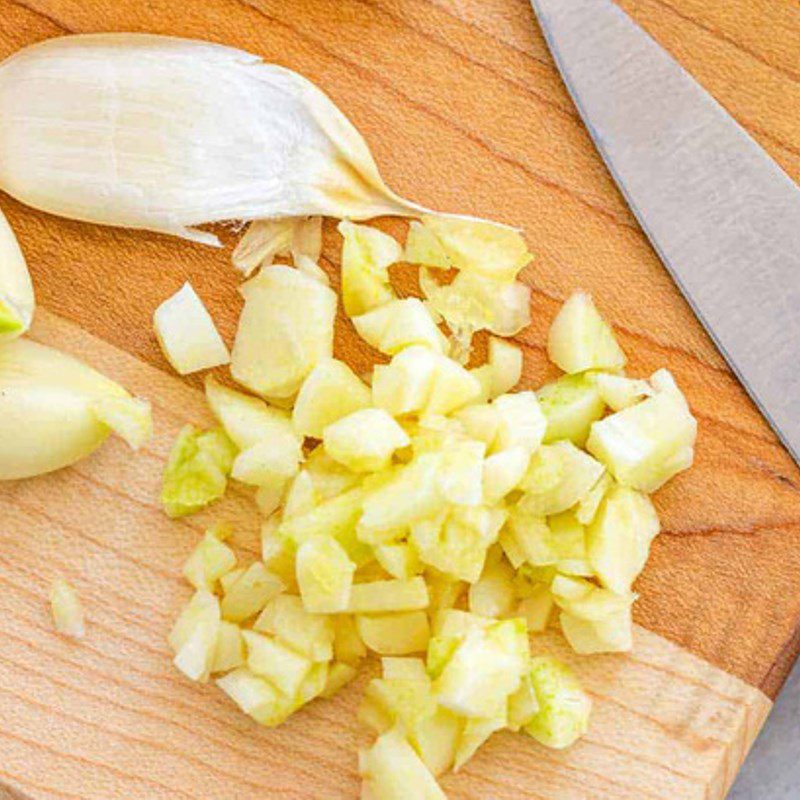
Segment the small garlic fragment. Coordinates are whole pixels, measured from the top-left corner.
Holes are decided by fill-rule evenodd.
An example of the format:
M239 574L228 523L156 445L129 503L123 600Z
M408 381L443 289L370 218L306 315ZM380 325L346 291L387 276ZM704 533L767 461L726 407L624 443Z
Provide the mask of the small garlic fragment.
M59 578L52 583L50 594L51 611L56 629L59 633L75 638L82 638L85 634L84 614L76 591L66 580Z
M228 349L217 330L209 313L188 280L180 290L162 303L154 312L154 328L163 353L171 365L179 374L184 375L230 363L230 356Z

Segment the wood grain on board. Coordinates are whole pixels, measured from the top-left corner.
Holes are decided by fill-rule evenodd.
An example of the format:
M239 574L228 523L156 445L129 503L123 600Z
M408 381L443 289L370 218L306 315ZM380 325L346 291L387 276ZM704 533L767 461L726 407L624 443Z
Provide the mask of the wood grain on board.
M576 287L588 289L617 330L636 375L667 365L685 390L700 423L696 466L655 496L665 526L638 587L638 645L632 656L580 660L578 666L598 704L588 740L564 754L552 755L522 737L498 736L462 773L443 782L453 798L539 798L543 800L721 798L800 646L800 474L730 373L664 271L605 171L558 77L526 0L148 0L0 0L0 58L33 41L72 32L131 30L207 38L249 50L306 74L333 97L363 132L391 186L425 205L500 219L523 228L537 259L525 278L533 285L533 325L518 338L525 350L525 386L536 386L552 374L541 345L558 304ZM230 342L240 306L229 248L214 250L161 236L84 225L35 212L2 195L0 203L18 234L34 276L40 310L34 336L77 353L155 402L159 436L144 452L132 457L115 441L79 466L55 475L0 487L0 620L0 781L33 798L342 798L355 797L356 686L334 701L317 704L277 731L258 731L214 690L190 685L170 668L164 635L186 592L178 568L205 522L220 515L240 521L240 545L255 553L256 526L248 496L235 491L220 510L171 523L156 508L159 475L171 438L183 422L205 420L197 380L171 376L149 328L153 308L189 278ZM800 181L800 75L795 61L800 41L800 7L780 0L624 0L621 4L711 90L796 181ZM54 636L45 612L46 587L55 573L64 573L80 587L90 618L89 639L77 646ZM372 356L342 323L337 336L338 355L365 367ZM326 230L325 263L335 277L339 243L332 224ZM403 224L382 220L381 226L401 236Z
M0 652L0 778L35 799L243 800L252 797L293 800L351 800L357 796L356 751L372 737L356 720L356 708L372 668L334 700L314 702L277 730L264 730L249 721L215 687L191 684L172 667L165 634L191 591L180 577L181 564L206 525L220 518L235 524L235 548L248 557L257 557L258 519L248 491L234 488L220 505L178 522L167 519L157 504L160 468L176 434L187 419L199 424L211 423L201 392L47 312L40 313L32 335L91 361L135 392L153 397L157 437L132 459L121 441L111 440L93 457L64 472L0 486L4 523L0 536L0 613L3 648ZM585 659L573 655L555 633L533 639L534 652L554 652L576 667L595 703L589 735L564 754L546 750L524 735L498 734L461 773L441 780L452 800L702 800L722 798L771 704L758 690L645 629L636 628L636 648L632 654ZM76 643L54 634L45 599L53 577L63 575L78 588L87 612L87 638Z

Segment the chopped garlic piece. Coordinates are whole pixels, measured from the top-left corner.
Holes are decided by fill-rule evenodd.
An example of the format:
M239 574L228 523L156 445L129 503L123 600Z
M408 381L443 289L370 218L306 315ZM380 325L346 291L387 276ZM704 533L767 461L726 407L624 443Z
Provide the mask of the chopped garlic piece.
M552 580L551 589L556 604L569 615L591 622L605 621L617 616L630 608L635 598L633 593L618 594L597 586L589 581L582 578L558 575Z
M221 577L236 567L236 557L233 551L216 536L214 532L209 529L183 566L183 574L189 582L197 589L205 589L209 591L213 591Z
M377 365L374 371L372 385L373 404L396 417L420 411L425 407L431 392L439 361L435 353L424 346L412 346L404 349L394 356L389 365Z
M298 692L312 665L310 660L282 644L277 639L245 629L242 634L247 647L247 666L255 674L266 679L288 697L292 697Z
M338 229L344 239L341 270L343 303L346 315L353 317L366 313L394 299L395 295L389 280L388 267L402 259L402 248L394 238L374 228L364 225L357 225L346 219L339 223Z
M434 776L440 775L452 767L461 733L462 723L457 716L448 710L438 706L431 690L431 682L422 658L382 658L383 678L374 680L368 685L358 718L381 734L396 724L400 725L408 741Z
M223 496L235 455L235 447L220 428L204 432L198 431L191 425L187 425L181 431L173 446L164 472L161 499L167 514L173 518L194 513L215 500Z
M483 473L486 448L485 443L468 439L464 439L454 442L444 449L438 477L438 487L445 500L455 505L478 506L483 502Z
M242 482L256 486L268 486L279 489L285 486L286 482L297 474L302 457L302 443L287 418L284 425L275 425L269 436L244 450L237 455L232 466L231 476Z
M411 538L423 562L455 578L472 583L478 580L484 567L488 548L495 542L508 514L501 508L471 507L462 506L453 508L448 514L419 521L411 525Z
M438 480L442 460L440 454L422 454L407 465L397 467L385 477L381 475L381 483L372 491L368 490L363 502L363 511L357 526L358 536L361 541L371 544L384 543L394 538L397 531L426 518L435 516L445 505L445 500L438 486Z
M520 484L527 470L530 459L529 455L524 448L516 446L489 456L484 460L482 477L483 493L484 502L488 505L496 505Z
M298 549L296 559L297 580L304 606L310 613L337 613L346 611L350 602L351 588L356 565L351 561L343 547L332 536L317 536L302 543Z
M447 353L448 344L446 338L439 329L425 304L417 298L410 297L402 299L394 299L366 313L353 317L352 321L359 335L376 349L390 356L409 346L421 345L443 354Z
M605 405L595 381L583 374L564 376L540 389L537 394L541 408L547 420L547 430L543 442L550 443L565 439L572 441L577 447L583 447L588 437L592 423L604 416Z
M570 441L560 441L550 445L543 445L533 456L527 473L522 482L521 487L525 493L518 506L528 514L542 516L557 514L573 506L584 498L600 478L604 471L603 465L576 447Z
M320 499L310 474L304 468L292 479L285 495L282 514L284 518L289 518L307 513L320 503Z
M179 617L170 633L169 642L175 654L174 665L192 680L203 682L208 680L215 659L218 633L220 625L220 605L218 599L204 588L196 592Z
M605 404L615 412L636 404L641 400L654 394L654 388L645 380L627 378L621 375L602 373L597 373L593 377L597 390Z
M628 652L633 648L633 638L631 607L621 609L602 620L587 620L563 612L558 616L563 634L574 651L583 655L603 653Z
M335 630L333 619L325 615L311 613L307 611L300 597L293 595L281 594L269 601L254 624L254 630L274 635L314 662L330 661L333 657L333 646Z
M479 381L456 362L423 346L413 345L400 351L388 365L379 365L375 368L372 387L374 405L387 411L395 417L415 413L422 415L447 415L480 396L481 389Z
M356 668L348 664L341 662L336 662L331 664L328 671L325 685L320 694L321 697L328 698L332 697L357 677L358 673Z
M426 683L429 683L424 661L420 658L413 658L385 657L381 659L383 678L388 680L395 679L407 679L420 680Z
M647 496L635 490L620 486L613 486L605 496L587 532L587 545L589 559L602 585L620 595L629 592L634 581L643 569L649 555L650 545L659 532L660 524L656 510Z
M246 651L242 631L238 625L225 621L221 621L219 626L215 651L210 669L211 673L227 672L242 666L246 663Z
M374 615L360 615L355 618L359 637L368 648L381 655L401 656L425 651L430 637L430 629L427 613L421 611L415 611Z
M51 611L56 629L59 633L76 638L82 638L85 634L85 626L84 613L77 592L66 580L59 578L52 583L50 594Z
M614 485L614 479L605 471L602 476L592 488L582 499L578 504L576 508L576 517L579 522L584 525L590 525L595 517L602 501L606 494Z
M529 454L535 452L541 443L546 430L547 422L534 392L526 391L512 394L507 394L497 397L492 404L496 412L497 420L492 451L499 452L516 447L521 447Z
M240 319L232 354L231 371L235 380L256 393L267 397L286 398L293 396L317 363L332 356L334 322L337 300L334 291L294 268L279 265L265 268L241 288L246 301Z
M347 612L357 614L371 614L393 612L412 611L427 608L429 604L429 597L425 581L420 575L406 580L390 580L356 584L352 586Z
M364 780L364 790L361 796L373 800L446 800L446 796L421 759L407 741L401 730L395 728L380 736L370 750L359 752L359 771Z
M269 727L273 727L283 722L294 709L291 701L282 695L271 683L256 675L246 667L241 667L216 680L216 685L235 702L241 710L260 724Z
M321 439L326 427L349 414L366 408L370 405L371 397L370 389L355 374L346 364L335 359L328 359L317 364L302 384L296 399L292 416L292 422L298 434Z
M507 620L491 624L483 630L474 629L467 633L450 658L435 683L434 690L437 698L442 705L462 716L483 719L496 716L500 711L504 713L509 696L516 692L528 665L528 640L524 622L520 620Z
M517 274L533 259L519 231L510 227L487 221L447 216L423 216L423 224L440 242L450 264L460 270L477 273L499 281L515 280Z
M525 731L543 745L556 749L562 749L571 745L587 731L591 709L591 700L583 690L573 673L567 666L553 658L541 656L533 659L531 663L530 678L536 694L539 710L530 722L525 725Z
M247 569L241 566L241 568L237 568L223 575L219 580L220 588L224 594L230 591L231 588Z
M224 386L211 377L207 377L205 382L206 398L213 413L239 450L245 450L261 441L268 439L275 435L280 435L286 431L289 418L287 412L270 406L262 400Z
M328 426L324 429L323 442L326 452L338 462L354 472L375 472L389 467L393 452L410 444L410 439L401 426L383 409L366 408L350 414Z
M514 589L513 582L514 572L511 566L506 561L501 561L495 564L487 565L478 581L469 586L468 597L469 611L484 617L501 618L508 616L511 612L514 600Z
M277 532L282 537L299 546L317 536L329 536L337 540L354 562L359 565L371 559L371 553L368 547L356 539L356 524L360 517L364 495L363 490L358 487L321 503L309 511L291 518L282 520Z
M453 266L442 242L436 235L431 228L415 220L410 223L404 253L404 260L410 263L444 269L449 269Z
M356 486L360 481L360 477L356 474L337 462L325 451L324 447L321 443L308 454L304 468L311 476L316 490L321 499L327 500L346 492Z
M489 338L488 356L487 363L482 367L477 369L487 371L486 399L491 400L511 391L521 379L523 363L522 350L518 347L494 336Z
M181 289L156 308L153 319L154 329L163 353L171 365L179 374L184 375L230 363L230 355L228 349L217 330L211 317L190 283L186 282Z
M590 296L583 292L576 292L563 305L552 324L548 336L548 354L551 360L564 371L571 374L583 372L587 370L617 370L625 367L626 357L618 344L610 327L598 312Z
M420 273L420 286L430 308L444 319L454 336L455 353L459 361L467 361L473 333L484 329L500 336L508 337L516 334L530 323L530 288L519 282L501 282L475 273L459 272L450 284L442 284L425 268Z
M621 483L647 493L655 491L677 473L688 468L693 462L697 424L683 396L667 371L665 376L659 376L662 388L657 388L655 395L594 423L586 448L608 467L614 478Z
M417 575L423 571L423 565L413 545L406 542L377 545L373 548L375 557L381 567L394 578L401 580L405 580Z
M522 677L519 689L509 697L507 712L508 719L507 724L509 729L515 732L530 722L533 717L539 710L538 701L529 672Z
M241 622L253 616L261 611L269 600L278 595L284 588L283 584L278 577L268 571L262 562L253 562L236 580L226 591L220 605L222 616L225 620L233 622Z

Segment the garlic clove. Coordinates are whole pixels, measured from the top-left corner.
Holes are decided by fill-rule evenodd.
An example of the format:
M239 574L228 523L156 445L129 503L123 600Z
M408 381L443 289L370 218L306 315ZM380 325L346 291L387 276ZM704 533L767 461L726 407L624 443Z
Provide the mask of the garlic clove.
M194 228L207 222L315 216L360 219L381 215L419 215L424 209L399 197L385 185L364 139L331 100L311 82L287 69L262 62L257 55L207 42L144 34L111 33L54 38L26 48L0 63L0 186L22 202L55 214L91 222L167 233L209 244L220 244L214 235Z
M0 211L0 343L16 338L27 330L32 320L35 303L33 288L25 259L12 229L4 215Z
M20 338L0 346L0 480L18 479L46 473L70 465L94 451L107 437L112 429L95 411L101 401L115 400L135 402L121 386L73 357L27 339ZM142 443L150 426L140 418L145 415L149 417L149 410L137 405L140 433L131 434L133 444Z

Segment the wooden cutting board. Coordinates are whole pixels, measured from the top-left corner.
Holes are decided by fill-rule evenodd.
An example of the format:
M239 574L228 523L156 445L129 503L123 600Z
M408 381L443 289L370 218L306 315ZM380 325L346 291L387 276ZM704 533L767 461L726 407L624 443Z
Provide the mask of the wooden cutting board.
M535 640L534 647L556 651L576 665L596 703L591 730L584 740L564 754L545 751L525 736L498 734L463 771L442 781L449 796L460 800L718 800L724 796L800 646L800 474L740 388L662 268L600 162L564 90L525 0L122 0L0 0L0 51L3 57L37 40L74 32L129 30L202 37L244 48L303 73L327 90L365 134L390 185L425 205L495 218L523 227L537 259L527 278L533 287L533 326L518 338L525 351L524 387L537 386L552 373L542 349L546 329L560 302L576 287L586 288L615 326L637 376L667 365L685 390L700 423L696 465L655 497L665 527L638 587L636 649L629 655L582 659L569 655L555 636ZM213 688L191 685L172 668L164 636L189 591L179 578L180 565L208 521L227 518L237 524L236 542L248 555L257 553L257 521L248 495L240 489L211 511L177 522L167 520L156 505L160 472L176 431L186 422L208 423L197 379L181 380L169 371L151 334L150 319L156 305L190 278L230 342L240 306L228 248L216 251L161 236L95 227L46 216L2 196L0 203L16 230L30 263L40 303L32 336L81 356L154 403L157 435L147 449L133 456L116 440L76 467L54 475L0 486L0 777L10 798L125 800L270 798L333 800L357 797L356 747L368 740L354 719L364 679L331 701L318 701L276 731L257 729ZM622 5L696 75L796 180L800 180L800 7L781 0L624 0ZM53 633L46 600L49 583L62 574L78 587L88 612L88 637L78 644ZM365 368L371 356L342 323L337 338L338 354ZM326 231L326 266L335 274L339 243L332 225ZM385 228L400 235L404 226L390 220Z

